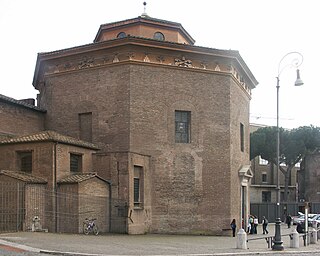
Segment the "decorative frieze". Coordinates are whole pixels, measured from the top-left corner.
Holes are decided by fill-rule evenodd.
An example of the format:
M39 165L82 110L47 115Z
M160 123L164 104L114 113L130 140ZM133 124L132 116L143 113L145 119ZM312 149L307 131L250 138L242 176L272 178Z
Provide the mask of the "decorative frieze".
M240 75L236 68L231 64L222 63L206 61L192 60L183 56L179 58L172 56L157 55L153 55L148 52L129 52L125 53L114 53L113 55L91 56L85 56L79 61L74 60L70 60L63 64L50 64L44 67L44 74L46 75L78 70L117 63L121 62L130 61L159 64L164 65L171 65L184 68L188 68L217 71L216 72L228 73L232 74L242 87L250 94L250 89L246 84L244 77Z
M174 59L174 65L181 67L192 67L192 61L190 60L188 60L183 56L181 59L177 58Z

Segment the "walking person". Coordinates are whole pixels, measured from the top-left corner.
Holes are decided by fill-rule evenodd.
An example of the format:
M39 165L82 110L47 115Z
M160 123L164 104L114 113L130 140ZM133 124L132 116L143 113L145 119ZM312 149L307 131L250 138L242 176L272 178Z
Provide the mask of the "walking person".
M251 214L249 217L249 223L250 229L249 227L248 232L250 232L250 234L253 234L254 230L253 217Z
M264 217L266 216L263 216L262 220L263 234L268 234L269 233L267 229L268 224L268 220Z
M286 222L289 229L291 226L291 224L292 218L290 214L288 214L286 218Z
M257 234L258 220L257 216L254 216L253 222L254 226L254 234Z
M233 219L230 225L232 229L233 235L233 237L235 237L236 229L236 221L237 220Z

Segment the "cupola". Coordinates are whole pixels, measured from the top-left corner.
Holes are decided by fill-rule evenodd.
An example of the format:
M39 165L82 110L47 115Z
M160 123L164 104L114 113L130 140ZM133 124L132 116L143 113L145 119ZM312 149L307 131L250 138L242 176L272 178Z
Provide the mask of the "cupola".
M195 41L183 27L180 23L174 22L158 19L153 18L144 13L142 15L136 18L111 23L103 24L100 27L96 36L94 40L95 44L97 42L119 39L127 37L136 37L156 40L161 41L166 41L183 44L193 45Z

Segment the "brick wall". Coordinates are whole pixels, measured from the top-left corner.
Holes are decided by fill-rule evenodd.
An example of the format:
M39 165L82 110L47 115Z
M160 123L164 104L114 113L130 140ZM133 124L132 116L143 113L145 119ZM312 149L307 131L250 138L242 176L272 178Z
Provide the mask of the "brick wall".
M92 112L92 141L101 147L102 153L117 152L112 154L111 158L100 159L96 166L103 177L110 177L113 183L112 194L116 198L130 202L131 191L130 186L130 172L132 165L126 153L133 152L142 155L150 156L150 161L151 221L150 231L160 233L217 234L222 234L224 229L229 228L230 219L238 213L240 207L238 170L241 166L249 162L248 132L249 98L248 92L243 89L240 84L227 69L229 64L226 60L212 59L194 54L194 60L200 65L203 61L220 62L225 71L219 72L204 69L182 68L170 63L159 65L152 63L142 64L132 61L121 63L104 65L73 71L67 71L46 76L45 87L41 91L40 106L47 109L47 128L79 138L79 113ZM191 143L185 144L175 143L175 123L174 114L175 110L191 111ZM245 124L245 152L240 152L239 122ZM172 52L157 49L154 57L163 53L166 62L172 61ZM128 52L136 48L120 49L119 58L128 58ZM138 224L134 232L140 232L146 227ZM144 218L136 217L141 223ZM184 53L176 52L176 57ZM60 62L61 68L66 60Z
M44 113L21 106L10 103L5 102L0 100L0 112L1 118L0 129L0 133L6 133L16 135L26 135L32 133L36 133L36 132L44 130Z

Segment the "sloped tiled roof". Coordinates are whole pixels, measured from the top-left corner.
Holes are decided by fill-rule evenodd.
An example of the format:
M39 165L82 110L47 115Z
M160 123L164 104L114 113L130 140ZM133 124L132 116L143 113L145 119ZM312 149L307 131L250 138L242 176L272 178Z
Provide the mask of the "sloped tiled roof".
M0 145L3 144L28 143L26 142L43 142L48 141L57 142L65 144L73 145L86 148L94 149L98 149L99 148L95 145L91 143L73 138L73 137L66 136L58 133L57 132L48 130L49 131L44 131L29 135L21 136L5 139L0 141Z
M65 183L63 184L70 183L80 183L82 182L90 179L96 177L99 179L109 183L110 182L100 177L95 173L82 173L80 174L74 174L64 178L58 181L59 184Z
M24 172L14 171L4 170L0 170L0 175L3 175L8 176L15 179L28 183L41 184L46 184L47 182L45 179L33 176L33 175Z
M14 99L15 98L8 97L4 95L0 94L0 101L4 101L8 103L9 103L23 107L45 113L47 111L38 107L27 103L23 101Z

